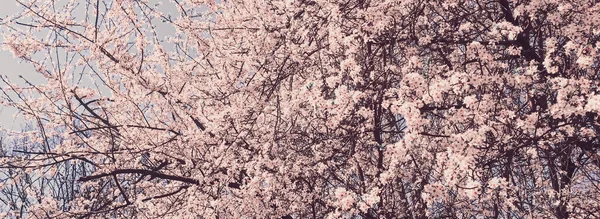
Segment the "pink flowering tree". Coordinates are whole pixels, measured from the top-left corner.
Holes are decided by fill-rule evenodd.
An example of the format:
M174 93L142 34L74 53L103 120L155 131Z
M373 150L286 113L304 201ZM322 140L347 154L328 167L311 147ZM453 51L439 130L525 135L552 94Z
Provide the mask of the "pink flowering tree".
M48 162L45 166L36 165L34 161L41 155L41 159L45 159L48 152L44 150L45 145L32 141L32 136L36 135L35 131L25 132L21 130L16 140L5 133L0 134L0 156L6 160L13 161L0 163L0 207L2 214L2 218L18 218L35 217L27 213L32 209L38 207L45 205L49 205L60 210L69 210L70 203L78 193L78 186L77 179L91 170L87 168L85 163L71 161L67 159L60 160L59 162ZM60 144L61 138L48 138L48 144L53 145ZM40 217L48 216L50 215L36 215ZM39 171L28 171L34 168Z
M174 0L161 5L149 0L16 0L23 11L2 21L5 49L35 68L43 83L33 83L27 76L17 79L2 78L3 104L13 107L38 127L32 141L43 146L27 159L4 158L2 167L21 165L31 175L68 161L89 169L76 175L79 184L67 208L49 200L30 205L29 217L270 218L455 218L488 217L497 218L600 217L600 116L600 3L592 0L564 0L480 1L474 0L328 1ZM50 138L65 139L56 144L48 144ZM173 13L165 14L165 7L173 8Z

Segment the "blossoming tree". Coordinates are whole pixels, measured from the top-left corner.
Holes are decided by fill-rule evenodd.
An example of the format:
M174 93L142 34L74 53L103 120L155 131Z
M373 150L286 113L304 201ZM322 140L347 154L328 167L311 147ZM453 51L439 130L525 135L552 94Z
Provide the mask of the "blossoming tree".
M89 169L77 175L80 186L67 208L42 198L28 209L30 217L50 217L307 218L443 218L491 217L495 218L600 217L600 142L598 138L600 102L600 4L593 0L518 0L443 0L251 1L174 0L162 5L146 0L15 0L24 11L3 20L4 48L35 68L43 83L31 83L27 77L13 80L3 77L3 104L17 108L37 126L36 142L47 146L33 150L35 157L2 159L3 167L22 168L33 173L50 169L64 161L75 162ZM53 147L46 140L56 137L65 139ZM178 11L169 15L160 8L169 5Z

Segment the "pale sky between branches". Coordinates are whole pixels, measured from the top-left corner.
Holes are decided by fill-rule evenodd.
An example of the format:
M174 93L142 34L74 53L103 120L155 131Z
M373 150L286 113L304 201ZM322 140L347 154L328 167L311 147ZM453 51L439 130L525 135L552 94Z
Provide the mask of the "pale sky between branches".
M7 76L12 79L16 78L20 74L26 76L33 76L35 70L29 65L24 63L20 63L18 59L14 58L9 51L0 51L0 65L2 66L0 69L0 75ZM19 129L22 124L23 126L23 120L18 118L14 118L13 115L17 112L16 109L4 106L0 106L0 123L5 127L9 127L13 129ZM4 18L8 16L18 12L19 8L16 3L9 0L3 3L0 8L0 18ZM0 43L3 43L3 38L0 38Z
M22 84L23 80L19 78L19 74L29 81L41 83L39 75L37 75L31 64L21 62L20 60L16 58L8 51L0 50L0 75L5 76L13 82ZM10 129L17 131L24 129L26 125L22 117L18 115L18 111L14 108L0 105L0 122L3 128ZM0 6L0 18L4 19L5 18L23 10L14 0L4 0ZM178 12L172 2L168 1L150 0L151 4L163 3L159 8L163 13L177 16ZM163 39L174 32L174 28L170 26L167 22L157 22L157 34ZM0 45L3 45L4 38L0 37Z

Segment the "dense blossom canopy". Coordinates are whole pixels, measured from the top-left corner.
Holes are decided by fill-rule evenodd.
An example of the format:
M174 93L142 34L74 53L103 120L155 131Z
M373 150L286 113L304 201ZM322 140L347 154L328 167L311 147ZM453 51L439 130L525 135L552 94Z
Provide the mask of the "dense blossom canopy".
M38 75L16 79L2 77L3 104L18 108L36 127L34 132L13 133L30 143L3 155L2 167L20 171L35 179L20 201L7 202L11 210L5 214L31 217L250 218L452 218L491 217L495 218L600 217L600 90L600 3L594 0L340 0L222 0L174 0L160 4L147 0L16 0L23 12L2 20L5 49L35 68ZM59 178L72 182L69 193L55 192L62 187L43 186ZM23 178L14 176L2 181L3 191L23 183ZM34 77L44 77L43 83L29 82ZM174 13L166 14L163 7L173 7Z

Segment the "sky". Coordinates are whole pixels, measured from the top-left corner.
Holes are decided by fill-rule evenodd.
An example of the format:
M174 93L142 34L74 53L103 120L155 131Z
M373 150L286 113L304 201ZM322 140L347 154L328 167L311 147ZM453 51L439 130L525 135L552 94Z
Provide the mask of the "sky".
M35 73L34 69L31 65L24 63L17 59L8 51L0 51L0 75L7 76L12 79L16 79L18 75L22 75L27 78L31 77L35 77ZM0 106L0 126L8 129L17 130L23 128L24 122L22 118L14 118L13 115L18 111L12 107ZM16 1L12 0L2 0L7 2L0 7L0 18L4 18L10 15L17 13L20 9L17 5ZM4 38L0 37L0 45L4 44L3 43L3 39Z
M32 65L25 63L18 59L13 57L9 51L0 51L0 75L7 77L13 82L22 82L23 80L19 79L18 76L22 76L31 81L41 81L41 80L35 71ZM24 129L26 124L24 120L21 116L13 117L19 112L14 108L0 105L0 128L17 131ZM1 0L3 3L0 8L0 18L4 18L19 12L23 9L17 4L16 0ZM170 35L174 32L174 28L167 23L159 22L155 22L159 38L163 38L168 35ZM170 14L177 16L178 12L175 4L167 0L163 0L159 10L166 14ZM159 0L149 0L149 5L153 5L159 2ZM3 37L0 37L0 46L3 46ZM83 3L86 0L79 0Z

